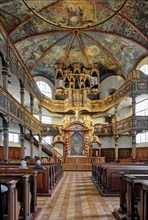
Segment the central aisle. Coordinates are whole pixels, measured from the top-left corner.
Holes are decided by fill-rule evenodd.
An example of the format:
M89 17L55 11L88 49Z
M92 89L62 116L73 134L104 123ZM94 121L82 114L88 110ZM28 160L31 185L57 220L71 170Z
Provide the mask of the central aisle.
M91 176L91 172L64 172L64 175L61 181L56 190L51 197L38 197L38 207L42 207L42 211L37 219L38 220L96 220L114 220L112 213L115 207L119 207L119 197L101 197L98 191L93 183L90 178Z

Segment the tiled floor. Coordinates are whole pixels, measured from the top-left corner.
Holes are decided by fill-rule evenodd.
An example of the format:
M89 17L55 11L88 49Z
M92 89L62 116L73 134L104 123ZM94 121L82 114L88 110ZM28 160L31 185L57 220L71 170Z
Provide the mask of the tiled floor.
M112 212L115 208L119 207L119 197L101 197L98 191L93 183L90 178L92 172L65 172L63 177L60 183L55 191L51 197L38 197L38 207L42 208L41 212L37 219L38 220L113 220L115 219L112 214Z

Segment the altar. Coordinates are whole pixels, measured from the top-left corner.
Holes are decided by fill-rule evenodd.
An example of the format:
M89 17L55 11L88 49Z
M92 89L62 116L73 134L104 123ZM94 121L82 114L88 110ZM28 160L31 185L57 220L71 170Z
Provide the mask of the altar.
M63 168L63 170L92 170L92 164L91 159L90 157L82 156L68 156L68 157L64 159Z
M92 163L97 162L105 162L104 158L101 158L101 150L100 152L101 146L101 142L99 142L99 140L97 136L93 135L93 126L92 126L89 121L89 124L87 118L85 118L85 123L79 122L81 121L70 122L66 123L64 127L61 132L62 134L63 140L61 143L63 142L63 157L61 158L63 170L87 170L91 171L92 169ZM98 149L95 149L97 153L96 154L94 158L93 152L94 144L98 145ZM57 143L57 139L53 144ZM61 140L62 139L58 140L61 141Z

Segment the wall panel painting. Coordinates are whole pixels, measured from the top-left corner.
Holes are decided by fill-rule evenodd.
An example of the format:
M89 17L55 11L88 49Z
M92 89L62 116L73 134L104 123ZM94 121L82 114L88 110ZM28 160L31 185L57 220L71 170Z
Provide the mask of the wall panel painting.
M71 155L83 155L83 148L84 136L82 136L78 133L76 133L72 136L71 141Z

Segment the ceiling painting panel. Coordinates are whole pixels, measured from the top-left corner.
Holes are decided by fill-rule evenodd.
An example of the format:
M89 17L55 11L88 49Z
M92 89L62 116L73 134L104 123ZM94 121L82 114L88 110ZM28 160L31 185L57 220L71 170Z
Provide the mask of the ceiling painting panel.
M57 42L62 38L67 35L67 32L62 32L58 35L56 34L40 36L36 36L33 38L29 38L24 41L19 42L15 45L18 51L23 59L25 63L28 63L28 66L30 70L32 69L36 62L45 52L49 47Z
M69 65L76 62L79 62L87 66L88 66L87 58L86 58L81 46L79 41L77 37L75 37L70 49L68 56L67 63L66 61L66 65Z
M140 30L148 37L148 21L147 17L148 11L148 1L146 0L130 0L132 1L127 1L127 5L126 3L125 6L121 11L121 15L122 13L124 17L125 17L130 21Z
M138 59L140 58L141 54L142 52L142 54L148 52L144 48L137 44L124 38L118 36L106 34L100 34L94 33L87 31L89 32L85 32L88 36L93 37L93 38L96 42L104 47L108 51L109 51L118 62L122 68L123 73L127 73L129 69L131 69L133 65L135 65L136 64Z
M18 50L18 52L24 63L32 75L44 75L54 82L54 64L64 62L64 64L69 65L76 62L80 62L87 66L88 64L97 63L103 67L102 74L106 71L110 70L110 72L122 75L126 75L129 71L133 70L136 64L143 57L148 53L146 49L148 44L146 38L148 25L146 20L148 1L144 0L128 0L122 9L112 18L105 22L103 22L105 20L116 12L124 2L124 0L119 1L115 0L31 0L0 0L0 21L5 28L6 36ZM33 13L32 8L40 15L51 22L46 22ZM25 5L25 1L29 4L30 8ZM101 21L104 24L99 24Z
M138 42L139 43L146 47L148 46L147 41L138 31L136 27L134 28L132 24L128 23L120 18L116 16L111 19L103 24L96 27L95 26L95 30L96 30L109 33L112 34L112 33L121 35L122 36L126 37ZM93 33L93 30L92 31Z
M108 56L110 55L106 53L108 52L105 52L101 46L99 48L99 45L96 41L96 44L87 38L85 36L85 35L81 37L85 45L85 48L88 59L90 64L93 63L98 63L96 62L100 63L99 62L103 64L105 64L103 65L107 67L106 68L115 70L115 69L119 68L115 62L112 57Z
M60 42L55 45L49 49L48 54L46 50L46 54L38 60L34 67L33 71L38 72L36 71L43 72L41 71L49 73L50 71L50 75L55 74L50 70L58 63L63 63L64 61L65 56L68 49L68 46L71 38L71 34L70 36L68 36Z

